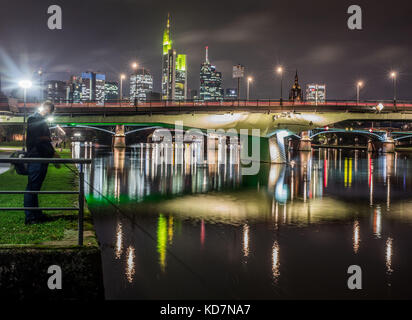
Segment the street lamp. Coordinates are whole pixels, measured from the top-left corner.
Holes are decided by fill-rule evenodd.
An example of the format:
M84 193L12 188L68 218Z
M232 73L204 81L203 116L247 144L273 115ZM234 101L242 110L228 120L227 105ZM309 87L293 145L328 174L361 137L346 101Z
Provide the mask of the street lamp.
M277 70L277 72L280 76L280 105L282 105L283 101L283 74L284 70L282 66L278 66L276 72Z
M40 68L37 73L38 73L40 85L40 93L41 101L45 100L44 99L44 95L43 80L43 72Z
M358 81L356 86L357 88L357 104L359 104L360 96L360 90L363 86L364 85L363 81Z
M253 79L252 77L248 77L247 80L247 101L249 101L249 99L250 87L249 89L250 84L253 80Z
M123 81L126 77L125 74L121 74L120 77L120 102L122 102L123 94L123 84L122 86Z
M134 99L134 103L136 107L137 105L137 74L138 64L135 62L133 62L131 66L135 73L135 82Z
M23 133L23 151L25 151L25 145L26 137L25 139L26 133L26 107L27 89L28 89L32 87L32 82L29 80L22 80L20 81L19 82L19 87L23 88L24 98L24 114Z
M394 71L393 70L390 74L390 76L393 80L393 84L394 96L393 101L394 99L394 108L396 112L397 110L396 105L396 101L397 97L396 96L397 94L396 89L396 85L397 73Z

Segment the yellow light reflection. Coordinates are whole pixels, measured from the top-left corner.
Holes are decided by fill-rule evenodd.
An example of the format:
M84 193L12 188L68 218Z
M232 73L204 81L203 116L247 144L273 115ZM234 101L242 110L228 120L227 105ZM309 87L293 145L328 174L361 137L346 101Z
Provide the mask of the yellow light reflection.
M167 237L167 221L165 217L161 214L160 213L158 221L157 236L157 251L159 255L159 262L161 269L164 273L165 270L166 264L166 259Z
M135 250L133 247L129 246L127 250L126 257L127 255L127 257L126 276L129 283L132 283L135 273Z
M168 240L169 244L172 244L173 240L174 229L174 225L173 216L169 216L168 223Z
M272 248L272 271L273 277L275 282L277 282L280 275L280 270L279 251L279 246L277 241L275 241Z
M121 256L123 249L123 236L122 225L120 222L117 224L116 233L116 244L115 255L116 259L119 259Z
M353 249L355 254L358 252L360 243L360 226L358 221L356 220L355 219L353 230Z
M389 237L386 242L386 261L387 273L389 274L393 272L392 265L392 261L393 249L392 245L393 243L393 239Z
M243 228L243 252L245 257L248 257L249 253L249 227L248 225L244 225Z

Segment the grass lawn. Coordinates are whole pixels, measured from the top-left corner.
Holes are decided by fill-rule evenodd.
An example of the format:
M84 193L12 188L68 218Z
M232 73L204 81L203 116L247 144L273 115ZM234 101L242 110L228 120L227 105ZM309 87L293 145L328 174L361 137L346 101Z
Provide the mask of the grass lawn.
M11 141L5 142L7 141L4 141L0 142L0 147L21 147L23 146L23 142L21 141Z
M65 239L69 233L72 237L76 237L77 221L77 211L67 211L59 212L47 211L46 214L56 216L56 220L46 223L30 225L26 226L24 223L25 215L23 211L0 211L0 244L41 244L53 242ZM76 175L66 167L62 165L60 169L55 168L53 165L49 165L47 175L42 190L78 190ZM39 195L39 205L42 207L73 207L78 205L78 195L56 195ZM14 170L10 170L0 175L0 190L24 190L27 183L27 176L17 175ZM23 195L0 195L0 207L23 207ZM61 157L71 157L70 153L62 152ZM90 228L90 220L88 225ZM90 219L89 215L86 216Z

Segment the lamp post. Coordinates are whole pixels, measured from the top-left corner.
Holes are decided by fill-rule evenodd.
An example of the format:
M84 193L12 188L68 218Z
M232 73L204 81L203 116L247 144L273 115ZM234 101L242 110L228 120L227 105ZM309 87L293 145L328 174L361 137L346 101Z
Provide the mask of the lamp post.
M135 61L133 64L132 62L132 69L134 70L135 78L135 82L134 99L134 105L137 106L137 73L138 65Z
M121 74L120 77L120 92L119 96L120 98L120 102L122 102L123 96L123 80L124 80L126 76L123 74Z
M357 104L359 104L360 96L360 90L363 86L363 82L362 81L358 81L356 86L357 88Z
M280 76L280 104L282 107L283 101L283 73L284 71L282 66L279 66L276 71L277 71L277 72Z
M27 90L27 89L31 88L32 84L33 83L29 80L23 80L19 81L19 86L23 89L24 107L24 114L23 133L23 151L25 151L25 147L26 137L25 139L26 133L26 113L27 115L26 108Z
M253 80L253 78L252 77L248 77L247 80L247 101L249 101L250 93L250 84Z
M397 111L396 102L397 98L396 81L397 77L397 73L394 71L393 70L390 74L390 76L393 80L393 87L394 95L393 99L394 103L394 108L395 112Z
M38 73L40 85L40 93L41 101L45 100L44 99L44 95L43 80L43 72L40 68L37 73Z

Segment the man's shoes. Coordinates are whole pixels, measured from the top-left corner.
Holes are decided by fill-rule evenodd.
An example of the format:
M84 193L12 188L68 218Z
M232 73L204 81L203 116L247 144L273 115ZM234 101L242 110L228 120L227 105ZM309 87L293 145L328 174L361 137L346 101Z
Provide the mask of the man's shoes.
M25 221L25 225L39 224L42 223L53 221L53 219L52 218L47 216L44 214L37 216L33 218L28 218L26 217Z

